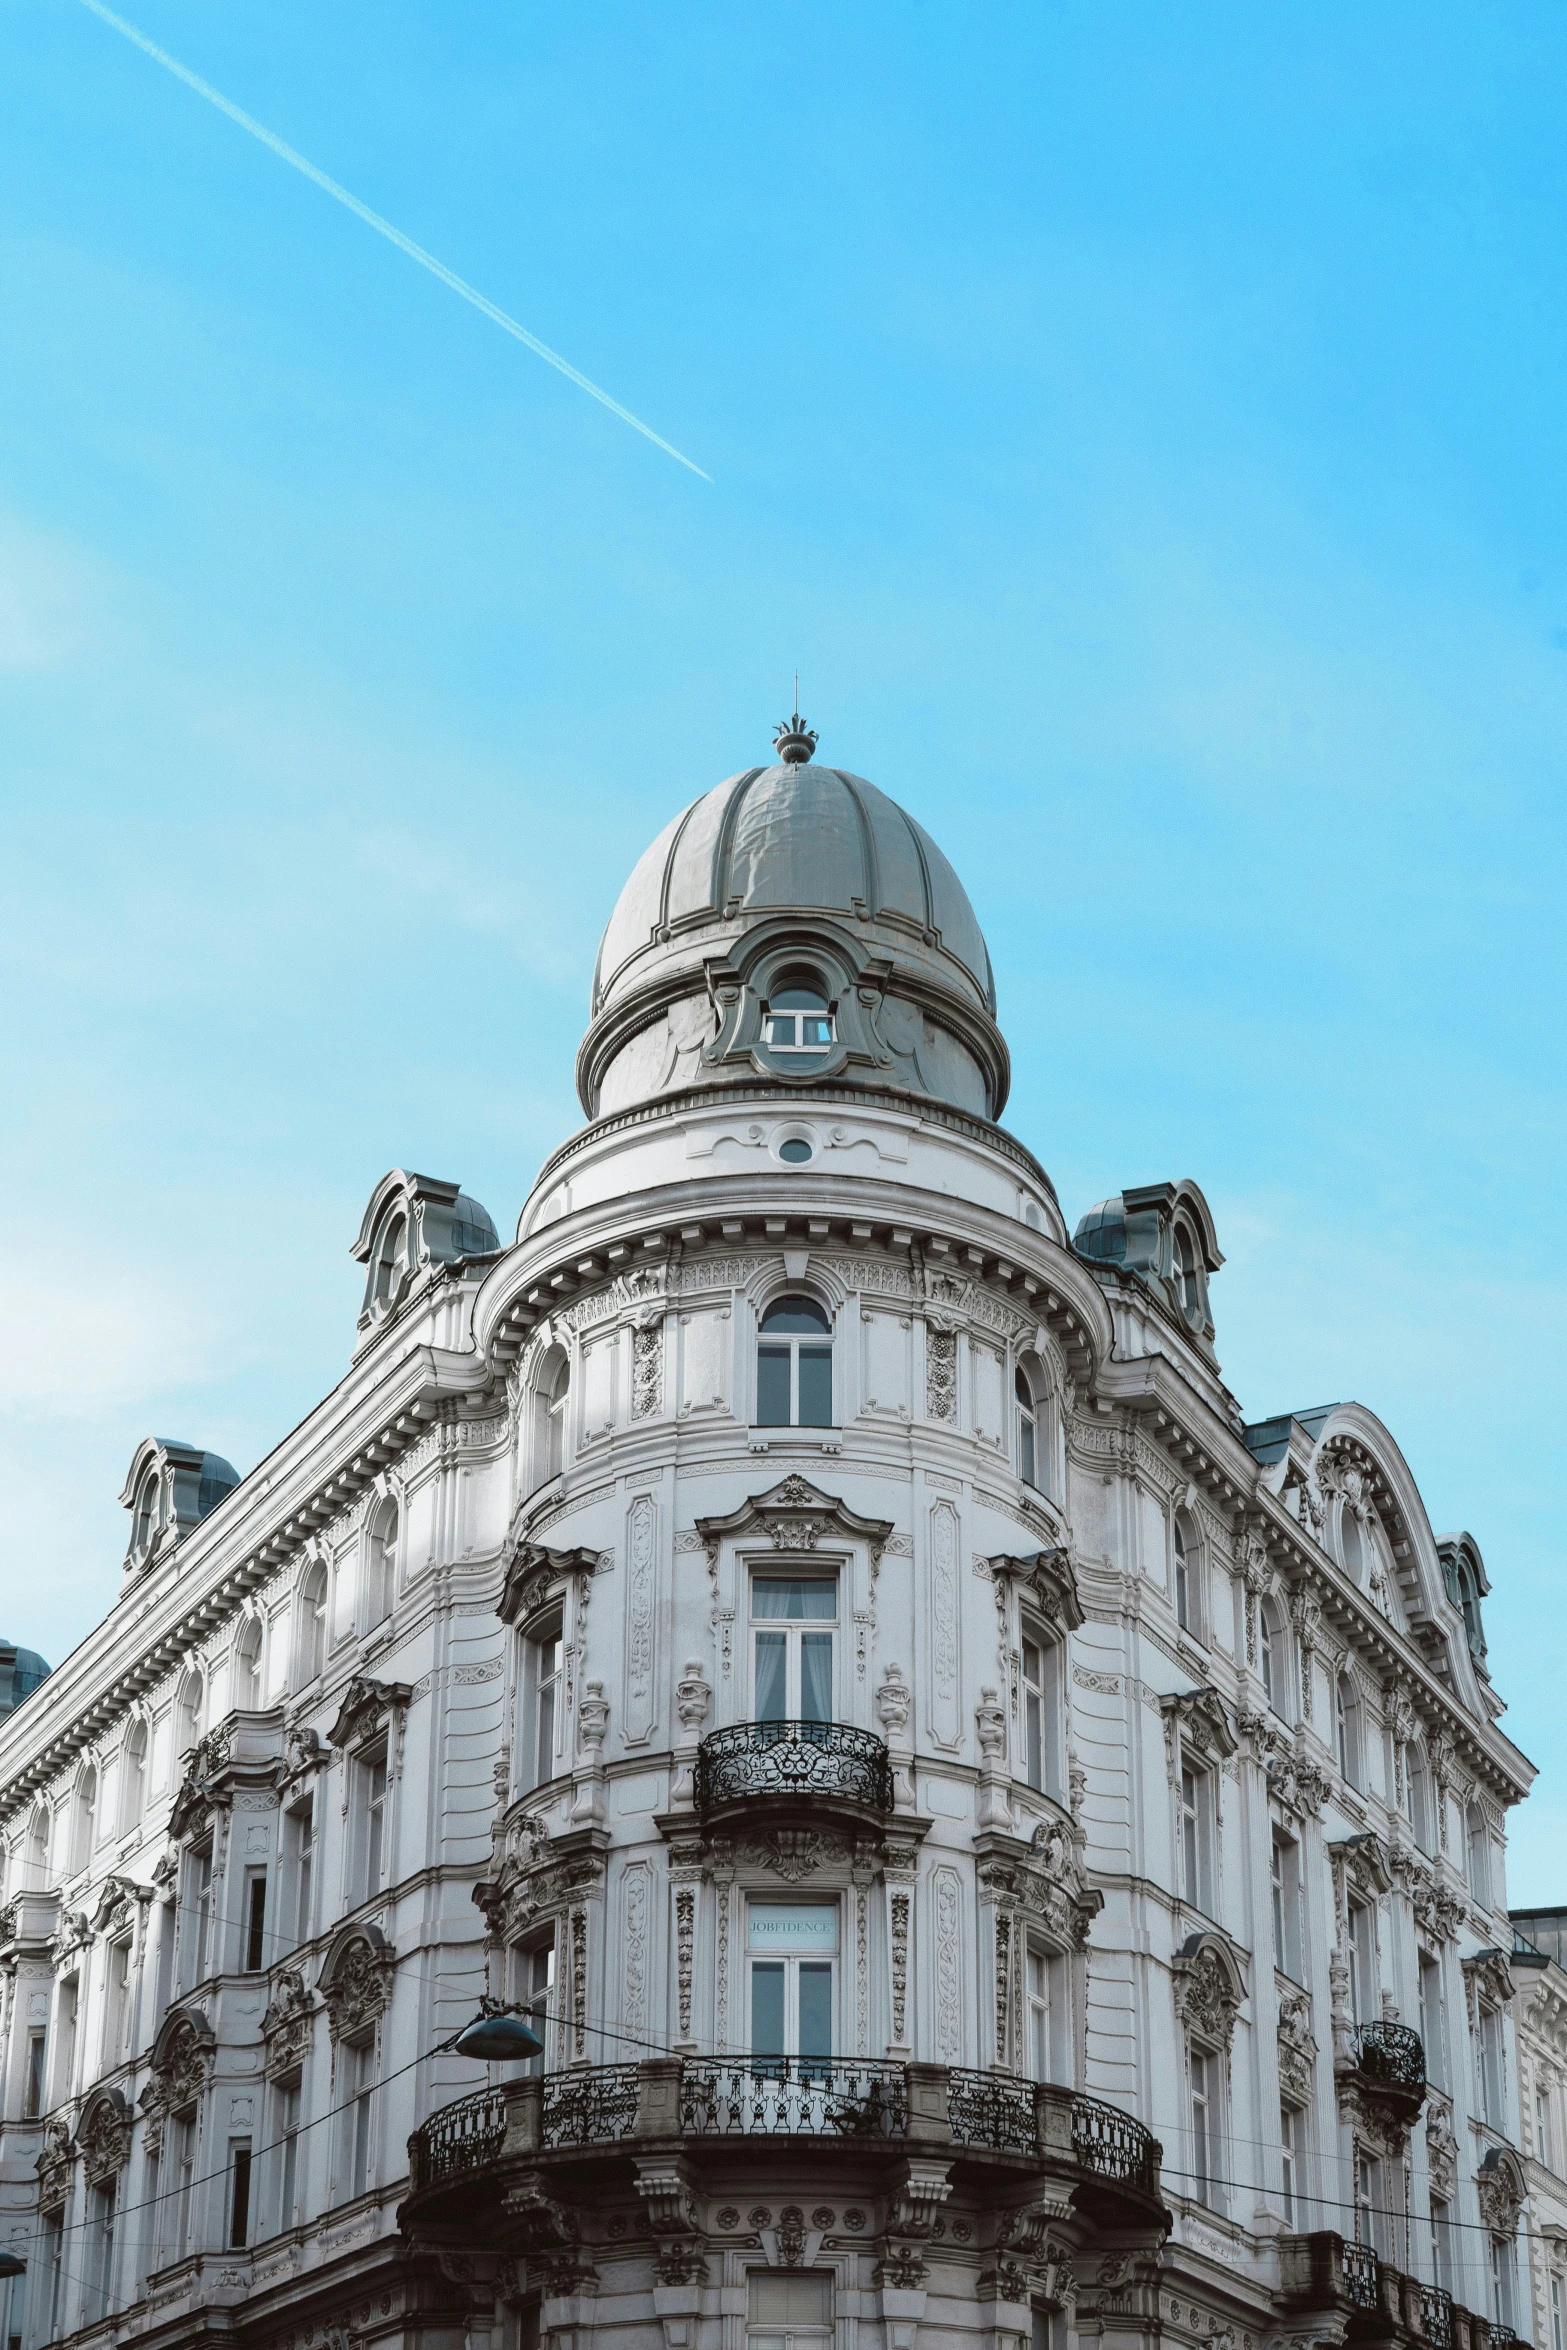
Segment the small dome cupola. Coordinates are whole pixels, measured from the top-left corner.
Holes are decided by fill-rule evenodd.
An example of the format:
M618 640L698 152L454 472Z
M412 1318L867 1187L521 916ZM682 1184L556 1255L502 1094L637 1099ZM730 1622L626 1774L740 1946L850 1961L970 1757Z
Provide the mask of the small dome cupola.
M591 1118L690 1087L760 1079L884 1087L956 1104L982 1117L998 1117L1008 1092L1010 1061L998 1026L990 958L967 894L935 841L899 805L862 777L817 762L818 733L795 711L775 729L775 764L738 773L686 807L639 859L606 928L595 974L592 1023L578 1057L578 1091Z
M358 1324L361 1341L404 1302L422 1276L432 1269L497 1254L502 1244L488 1211L454 1182L394 1169L380 1180L367 1205L351 1254L366 1267L366 1282Z

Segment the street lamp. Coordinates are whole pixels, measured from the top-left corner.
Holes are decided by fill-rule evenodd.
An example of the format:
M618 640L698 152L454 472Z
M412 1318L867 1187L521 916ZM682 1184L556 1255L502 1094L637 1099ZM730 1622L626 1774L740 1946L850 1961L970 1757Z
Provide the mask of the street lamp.
M458 2054L485 2062L523 2060L542 2054L544 2044L524 2018L531 2010L486 1999L480 2001L481 2014L459 2034L452 2045Z

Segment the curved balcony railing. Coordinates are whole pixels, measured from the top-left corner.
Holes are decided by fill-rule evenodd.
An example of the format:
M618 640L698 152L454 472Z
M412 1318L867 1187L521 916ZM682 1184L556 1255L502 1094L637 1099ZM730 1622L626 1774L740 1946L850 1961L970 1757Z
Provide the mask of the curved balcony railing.
M699 1815L747 1799L784 1796L837 1799L887 1814L893 1806L892 1778L886 1745L876 1734L843 1724L773 1719L731 1726L710 1733L699 1746L694 1776L694 1796Z
M682 2135L798 2135L848 2138L903 2138L908 2128L907 2075L902 2064L877 2060L750 2059L746 2060L686 2059L682 2068L679 2112Z
M1005 2075L954 2067L948 2078L948 2118L955 2143L1029 2155L1038 2152L1039 2136L1033 2085Z
M1443 2288L1421 2282L1416 2285L1419 2329L1424 2340L1434 2346L1434 2350L1452 2350L1453 2338L1452 2295Z
M1367 2310L1376 2310L1378 2306L1379 2261L1373 2249L1368 2246L1346 2242L1343 2247L1342 2267L1345 2295L1355 2306Z
M1050 2086L1039 2086L1004 2075L954 2067L948 2079L948 2115L954 2143L1038 2157L1048 2151L1040 2104L1070 2100L1071 2143L1075 2161L1098 2178L1155 2194L1162 2150L1150 2131L1135 2118L1101 2100Z
M1423 2043L1418 2033L1404 2025L1387 2022L1371 2022L1354 2027L1353 2042L1357 2068L1364 2079L1417 2099L1424 2096L1426 2088L1426 2067Z
M1107 2180L1157 2194L1162 2148L1147 2127L1111 2104L1085 2095L1074 2095L1072 2105L1073 2150L1082 2166Z
M443 2107L410 2138L410 2169L416 2190L445 2184L469 2173L482 2170L499 2157L507 2132L507 2099L504 2087L481 2091Z
M636 2063L581 2068L544 2076L539 2142L545 2151L612 2143L630 2138L636 2131L639 2106L639 2077Z

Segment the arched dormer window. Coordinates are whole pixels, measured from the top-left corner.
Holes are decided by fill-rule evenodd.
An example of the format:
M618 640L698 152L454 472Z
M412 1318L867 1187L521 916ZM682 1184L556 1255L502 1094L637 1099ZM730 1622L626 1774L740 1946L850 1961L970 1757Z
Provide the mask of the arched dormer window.
M1016 1372L1015 1381L1018 1473L1024 1483L1037 1488L1042 1483L1039 1471L1040 1441L1038 1414L1031 1380L1020 1366Z
M401 1518L397 1503L385 1499L370 1521L365 1562L365 1594L364 1627L370 1629L385 1621L392 1611L397 1587Z
M1337 1756L1341 1773L1350 1786L1360 1790L1362 1783L1362 1747L1359 1696L1353 1677L1346 1671L1337 1676L1335 1688L1335 1727Z
M318 1559L309 1569L300 1585L299 1608L299 1666L302 1682L307 1683L317 1678L324 1669L327 1655L328 1579L325 1563Z
M1177 1294L1182 1311L1189 1320L1196 1320L1201 1313L1202 1299L1197 1246L1190 1228L1184 1221L1177 1220L1174 1229L1174 1265Z
M764 1311L758 1333L756 1426L833 1426L831 1321L823 1306L809 1296L794 1294L778 1298Z
M255 1710L261 1707L262 1627L258 1618L248 1617L241 1627L235 1642L233 1673L233 1704L240 1709Z
M792 971L781 975L764 1004L764 1040L769 1053L803 1061L829 1053L835 1041L834 1011L814 973Z
M372 1276L371 1293L373 1305L384 1310L394 1303L406 1268L408 1226L406 1216L399 1214L388 1220L380 1239Z

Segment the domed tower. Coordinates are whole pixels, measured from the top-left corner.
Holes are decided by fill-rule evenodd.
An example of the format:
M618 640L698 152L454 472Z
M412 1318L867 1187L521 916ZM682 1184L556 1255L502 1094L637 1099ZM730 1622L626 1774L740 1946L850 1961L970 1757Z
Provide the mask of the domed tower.
M1069 1641L1080 1621L1064 1417L1110 1340L1103 1293L1071 1250L1047 1174L996 1122L1009 1078L987 949L964 890L929 834L872 783L814 760L815 738L794 718L772 767L745 771L691 804L641 858L605 930L578 1077L590 1123L551 1157L476 1308L476 1345L507 1369L518 1437L501 1615L513 1629L510 1781L484 1886L497 1997L541 1996L543 2078L504 2092L508 2143L537 2163L551 2213L518 2225L557 2230L556 2285L649 2280L661 2314L694 2324L721 2285L739 2292L753 2324L808 2342L847 2293L907 2341L927 2301L933 2234L987 2339L1022 2338L1064 2303L1064 2279L1084 2242L1155 2243L1163 2226L1152 2133L1088 2091L1086 1935L1096 1911L1069 1720ZM429 2125L406 2221L418 2232L473 2224L474 2175L442 2168L471 2115Z

